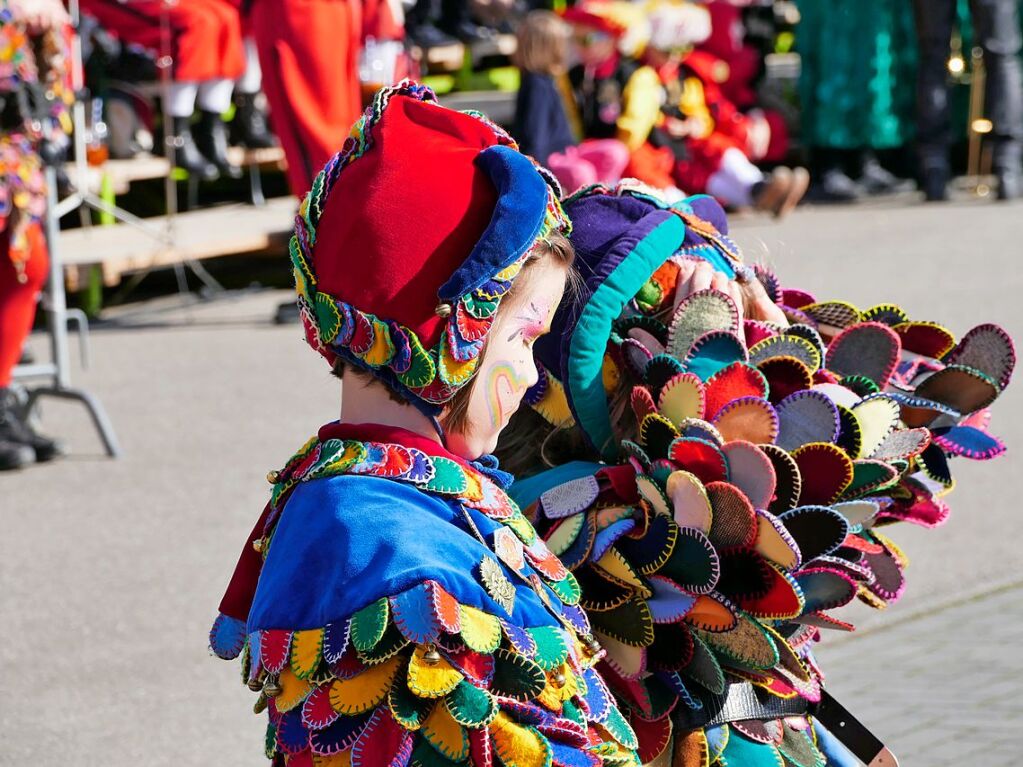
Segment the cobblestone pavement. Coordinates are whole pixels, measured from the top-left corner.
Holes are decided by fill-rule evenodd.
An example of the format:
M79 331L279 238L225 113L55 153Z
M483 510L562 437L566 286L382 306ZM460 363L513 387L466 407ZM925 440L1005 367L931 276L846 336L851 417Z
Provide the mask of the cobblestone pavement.
M73 380L103 400L125 449L121 461L106 460L84 412L75 403L45 402L43 428L68 440L72 453L63 460L0 478L0 765L138 767L261 766L263 720L251 714L253 696L239 681L236 667L208 657L205 635L242 543L267 498L266 471L277 467L338 409L337 385L320 359L305 346L298 326L274 326L268 321L285 291L235 294L210 303L184 306L175 297L152 302L109 313L92 335L92 370L74 370ZM939 612L935 609L1019 579L1023 564L1017 533L1023 485L1023 382L1017 381L995 408L994 430L1010 444L1010 455L995 462L955 465L959 481L950 522L938 530L903 528L892 534L912 558L907 595L886 613L859 612L856 621L865 634L830 638L821 651L836 696L889 742L908 766L1014 764L1012 719L1022 700L1020 589ZM872 206L798 211L782 224L761 220L738 221L732 232L751 257L774 263L783 279L825 297L844 297L863 306L898 299L915 318L943 320L959 333L984 320L1004 324L1017 339L1023 339L1022 205L959 203L935 206ZM46 359L45 338L31 339L38 358Z
M963 767L969 765L1008 767L1020 764L1023 750L1023 583L876 629L841 642L822 644L818 656L828 674L828 688L834 696L893 750L901 767Z

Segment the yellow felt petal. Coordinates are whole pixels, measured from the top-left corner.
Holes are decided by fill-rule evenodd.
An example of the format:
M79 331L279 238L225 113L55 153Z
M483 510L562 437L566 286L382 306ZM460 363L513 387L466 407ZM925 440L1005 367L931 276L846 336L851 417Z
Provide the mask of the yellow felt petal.
M437 704L424 722L421 731L426 738L438 751L449 759L458 762L465 760L468 756L469 745L468 736L464 728L456 722L445 705Z
M388 326L378 320L372 320L374 336L373 341L370 347L362 357L367 364L374 367L380 367L388 363L394 354L394 348L390 338Z
M503 520L504 524L515 532L518 538L528 546L532 544L536 537L536 533L535 529L526 517L520 514L516 514Z
M893 400L883 397L877 397L862 401L854 406L852 411L860 425L862 434L860 454L855 457L862 457L872 455L897 424L901 411L900 406Z
M312 753L312 758L314 767L351 767L352 760L351 753L351 749L330 755L323 755Z
M391 686L402 660L399 654L379 664L372 666L351 679L336 680L331 687L329 695L332 707L341 714L354 715L373 709L383 701Z
M423 657L427 651L425 647L419 646L414 651L409 663L407 679L409 689L419 697L428 698L439 698L454 690L463 678L462 674L454 668L442 657L433 662L428 661Z
M594 564L617 582L634 588L638 591L649 595L649 591L637 574L624 558L615 548L611 548Z
M289 668L285 667L279 675L279 681L282 691L275 699L277 710L283 713L290 710L303 701L313 688L311 683L303 679L298 678Z
M501 638L501 627L498 618L470 606L462 605L460 609L461 625L461 636L466 645L471 649L483 653L493 653L500 646Z
M636 476L637 488L642 498L650 503L655 512L667 516L671 516L671 511L668 506L666 498L654 480L646 475L641 474Z
M291 668L299 678L306 679L314 672L319 664L323 637L323 629L314 629L294 632L292 640L291 661Z
M606 659L622 676L628 679L637 679L645 670L645 656L642 648L630 646L602 633L594 631L601 647L606 651Z
M495 749L504 767L545 767L550 764L551 754L549 743L536 730L518 725L505 713L501 711L489 726Z
M765 516L758 515L758 531L755 543L755 550L768 560L778 565L787 571L795 567L798 563L798 555L791 545Z
M681 427L686 419L697 418L702 418L704 414L704 397L702 385L695 376L679 375L665 385L658 398L658 411L667 418L677 427Z
M574 423L574 418L571 412L562 383L548 373L546 390L544 395L534 408L547 422L554 426L566 426Z
M460 362L452 356L446 337L442 342L439 357L439 363L441 374L441 380L452 385L457 385L466 381L475 371L479 361L479 357L474 357L464 362Z

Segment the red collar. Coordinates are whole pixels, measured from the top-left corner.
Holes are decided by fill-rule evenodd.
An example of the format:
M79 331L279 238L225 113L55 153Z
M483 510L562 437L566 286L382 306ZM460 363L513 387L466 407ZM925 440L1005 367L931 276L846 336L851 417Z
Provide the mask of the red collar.
M331 438L396 444L409 448L415 448L435 457L447 458L456 462L465 468L474 470L465 459L450 452L438 442L422 435L399 427L370 423L359 423L332 422L322 426L318 433L318 437L321 442Z

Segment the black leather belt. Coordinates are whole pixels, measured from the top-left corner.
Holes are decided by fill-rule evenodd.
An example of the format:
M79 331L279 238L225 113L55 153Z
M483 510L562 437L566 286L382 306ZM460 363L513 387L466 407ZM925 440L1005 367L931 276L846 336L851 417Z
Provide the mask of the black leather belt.
M674 716L676 726L683 729L697 729L746 720L774 720L790 716L808 715L813 717L868 767L897 767L898 763L894 756L875 735L854 717L824 689L819 703L810 703L801 698L784 699L761 692L749 682L733 682L728 685L724 694L701 696L703 707L697 710L676 708Z

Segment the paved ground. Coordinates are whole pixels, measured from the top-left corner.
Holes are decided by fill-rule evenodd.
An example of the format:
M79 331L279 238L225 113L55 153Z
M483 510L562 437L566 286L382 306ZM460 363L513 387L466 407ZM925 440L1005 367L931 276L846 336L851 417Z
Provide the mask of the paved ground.
M73 455L59 463L0 478L0 671L0 765L262 765L260 721L248 712L252 699L232 667L206 655L205 632L242 541L267 496L264 475L336 412L336 385L293 327L274 327L267 320L281 293L265 291L189 308L165 300L147 303L144 314L96 329L93 335L93 370L76 373L76 381L100 395L118 428L126 456L119 462L106 461L83 413L73 405L55 402L44 409L45 427L68 438ZM1016 537L1023 484L1018 456L1023 447L1023 383L997 405L996 429L1017 451L997 463L959 465L953 519L939 531L899 530L898 539L914 557L909 594L887 615L865 614L862 636L833 638L822 650L835 694L898 750L909 767L957 764L1007 765L1016 763L1011 733L1023 688L1020 664L1022 555ZM735 234L751 256L773 263L787 280L825 296L845 297L864 305L898 298L914 317L943 320L959 333L980 320L1000 322L1023 339L1023 271L1023 207L965 203L938 207L888 206L802 210L781 225L754 220L737 222ZM990 754L969 756L965 748L994 740ZM975 596L1000 588L999 595L979 602Z

